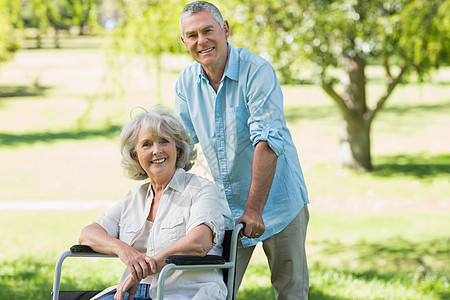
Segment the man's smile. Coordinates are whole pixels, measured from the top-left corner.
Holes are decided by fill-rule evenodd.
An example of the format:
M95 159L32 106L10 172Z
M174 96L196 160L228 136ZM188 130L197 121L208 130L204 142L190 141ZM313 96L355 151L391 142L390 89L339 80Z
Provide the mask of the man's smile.
M212 51L213 49L214 51L214 47L210 47L212 48L207 48L209 49L199 51L200 54L208 53Z

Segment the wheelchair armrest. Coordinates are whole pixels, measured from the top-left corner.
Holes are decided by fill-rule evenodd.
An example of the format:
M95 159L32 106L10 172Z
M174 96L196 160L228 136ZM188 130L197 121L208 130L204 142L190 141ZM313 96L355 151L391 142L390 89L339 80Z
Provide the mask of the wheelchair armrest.
M167 257L165 261L168 264L172 263L176 265L208 265L221 264L225 264L225 260L223 257L215 255L207 255L203 257L184 255L172 255L168 257Z
M70 247L70 251L73 253L99 253L95 251L90 247L86 245L72 245L74 246Z

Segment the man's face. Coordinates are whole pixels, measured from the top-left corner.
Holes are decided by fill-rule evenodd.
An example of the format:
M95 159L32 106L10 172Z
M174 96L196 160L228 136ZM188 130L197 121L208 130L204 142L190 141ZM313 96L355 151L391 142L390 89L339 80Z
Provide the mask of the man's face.
M227 56L227 39L229 35L229 28L226 20L222 28L219 23L215 20L211 13L207 10L189 16L182 19L181 23L184 36L183 42L193 58L207 69L213 70L216 66L220 66L225 64Z

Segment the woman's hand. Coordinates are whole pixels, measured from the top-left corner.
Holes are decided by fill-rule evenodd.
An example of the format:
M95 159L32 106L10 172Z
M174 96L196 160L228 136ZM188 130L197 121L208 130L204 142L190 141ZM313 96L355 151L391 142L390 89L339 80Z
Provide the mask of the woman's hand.
M156 273L156 264L155 260L151 257L139 252L130 246L124 245L121 249L118 254L119 258L124 262L128 269L133 279L138 282L147 277L148 275Z
M116 293L114 297L114 300L122 300L125 294L125 292L129 292L128 300L133 300L135 295L137 292L139 285L140 281L138 281L134 280L132 275L130 274L126 276L126 278L118 285Z

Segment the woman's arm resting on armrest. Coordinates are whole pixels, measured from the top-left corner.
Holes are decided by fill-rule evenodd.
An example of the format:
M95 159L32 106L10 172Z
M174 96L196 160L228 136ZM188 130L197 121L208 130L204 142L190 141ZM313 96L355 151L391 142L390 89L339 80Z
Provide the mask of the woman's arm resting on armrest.
M154 256L156 262L157 268L157 272L160 272L165 265L165 260L168 256L173 255L184 255L201 256L205 256L212 249L213 245L213 238L214 238L212 230L208 226L204 224L200 224L194 228L185 236Z
M116 254L124 263L128 268L131 274L135 280L140 280L146 277L150 274L156 272L156 264L152 258L141 253L124 242L117 239L109 235L103 227L94 222L82 229L79 239L79 244L90 246L94 251L107 254Z

